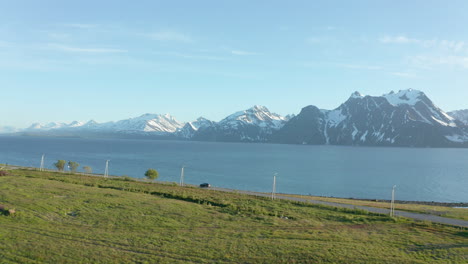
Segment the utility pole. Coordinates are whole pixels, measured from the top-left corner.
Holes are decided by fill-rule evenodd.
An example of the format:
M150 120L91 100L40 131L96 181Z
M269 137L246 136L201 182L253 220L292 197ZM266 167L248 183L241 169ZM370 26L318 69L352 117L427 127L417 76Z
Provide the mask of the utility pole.
M110 160L106 160L106 165L104 175L104 177L106 177L107 179L108 175L108 164Z
M273 177L273 184L272 193L271 197L273 201L276 197L276 179L277 173L275 173Z
M390 217L394 217L395 216L394 213L395 206L394 204L395 194L395 190L396 186L395 184L392 188L392 195L390 209Z
M184 170L185 166L182 166L181 171L180 180L180 184L178 185L183 186L184 184Z
M40 166L40 171L43 171L44 169L44 154L42 154Z

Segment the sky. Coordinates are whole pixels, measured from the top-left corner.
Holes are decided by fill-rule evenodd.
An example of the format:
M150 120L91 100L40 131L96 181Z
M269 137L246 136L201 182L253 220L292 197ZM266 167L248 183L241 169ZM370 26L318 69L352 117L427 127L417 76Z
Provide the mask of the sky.
M0 0L0 126L26 127L35 122L63 122L95 120L99 122L114 121L139 116L146 113L170 114L180 121L192 121L200 116L217 121L232 113L262 104L279 115L298 114L303 106L314 105L323 109L335 109L355 91L374 96L410 88L424 91L442 110L468 109L468 1L400 0L384 1L343 1L329 0L325 1L225 0L118 1Z

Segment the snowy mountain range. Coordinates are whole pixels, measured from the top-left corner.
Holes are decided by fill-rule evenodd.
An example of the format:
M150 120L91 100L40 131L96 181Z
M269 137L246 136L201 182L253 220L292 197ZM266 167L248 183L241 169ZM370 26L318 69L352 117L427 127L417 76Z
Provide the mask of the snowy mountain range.
M406 146L429 147L460 146L468 144L468 131L466 125L452 117L439 108L421 91L409 89L396 93L392 92L382 96L363 96L357 92L353 93L347 101L334 110L321 110L314 106L309 106L302 109L301 113L292 119L273 136L272 141L280 143L307 144L356 145L381 146Z
M190 137L195 140L210 141L241 142L266 142L274 132L278 130L287 122L289 117L284 117L274 113L271 113L266 107L257 105L246 110L237 112L225 118L217 123L212 123L208 126L202 126Z
M25 129L24 132L53 132L57 133L62 131L67 132L88 132L123 133L150 133L163 135L169 133L174 133L184 126L184 123L179 122L173 117L168 114L163 115L153 114L145 114L138 117L122 120L115 122L98 123L92 119L86 123L82 122L74 121L69 124L52 122L44 125L39 123L36 123Z
M191 122L180 122L170 115L148 114L115 122L99 123L92 120L85 123L76 121L68 124L54 122L46 124L36 123L23 130L17 130L11 127L5 128L0 127L0 133L18 133L27 135L119 137L153 137L165 139L235 142L265 142L295 144L319 144L342 145L439 147L468 147L468 110L464 110L447 113L440 109L421 91L409 89L378 96L364 96L357 92L353 93L348 100L334 110L324 110L312 105L304 107L298 115L282 116L271 112L264 106L256 106L230 115L218 122L211 121L203 117Z

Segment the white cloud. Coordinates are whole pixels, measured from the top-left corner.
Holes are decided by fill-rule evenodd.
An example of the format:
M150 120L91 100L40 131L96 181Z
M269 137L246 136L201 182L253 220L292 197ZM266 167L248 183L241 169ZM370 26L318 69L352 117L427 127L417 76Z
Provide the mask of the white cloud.
M404 78L417 78L419 77L415 74L406 72L390 72L390 74L396 76Z
M63 45L57 44L49 44L48 47L52 49L68 52L73 52L92 53L124 53L129 51L121 49L103 48L86 48L70 46Z
M251 55L259 55L258 53L246 51L240 50L231 50L231 54L236 55L242 56Z
M228 58L215 56L203 55L190 54L175 52L154 52L154 54L159 55L167 56L171 56L188 59L196 59L207 60L218 61L222 61L231 60Z
M386 44L416 44L422 46L426 48L440 48L448 50L454 52L461 52L467 47L467 43L463 41L452 41L448 40L430 39L431 40L423 39L409 38L403 35L397 36L386 36L379 38L379 41Z
M464 69L468 69L468 57L462 56L415 56L409 58L410 63L417 67L426 69L430 69L434 67L434 66L438 66L442 65L449 66L460 67Z
M456 52L459 52L463 50L466 45L466 43L462 41L451 41L443 40L439 42L439 45L447 49L452 50Z
M326 38L320 37L308 37L306 40L307 43L312 44L316 44L321 43L327 40Z
M335 65L344 68L355 69L372 70L379 70L384 69L380 66L370 65L352 64L337 64Z
M66 40L70 39L71 36L69 34L63 33L48 32L47 35L49 38L60 41Z
M380 42L385 43L395 43L399 44L414 43L419 43L420 41L421 40L409 38L405 36L384 36L379 39Z
M77 23L73 23L71 24L65 24L66 26L75 28L84 29L88 29L97 27L99 25L93 24L87 24Z
M146 35L155 40L162 41L167 41L186 42L191 42L193 41L191 37L189 35L174 31L167 30L169 31L161 31L153 33L148 34Z

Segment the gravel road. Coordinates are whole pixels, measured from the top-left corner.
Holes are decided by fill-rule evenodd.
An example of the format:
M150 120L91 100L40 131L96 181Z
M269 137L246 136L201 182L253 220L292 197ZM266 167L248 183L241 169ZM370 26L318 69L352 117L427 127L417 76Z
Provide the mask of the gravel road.
M395 215L409 218L422 221L428 221L436 223L463 227L468 228L468 221L457 219L448 218L427 214L416 213L403 211L395 210ZM360 206L348 204L329 202L307 199L292 197L283 196L277 194L275 199L281 199L302 202L307 202L315 204L319 204L337 207L352 209L360 209L375 213L385 214L389 214L389 209L385 209L365 206ZM234 190L222 188L213 187L209 189L220 191L233 192L255 196L266 197L271 197L271 194L248 191Z

